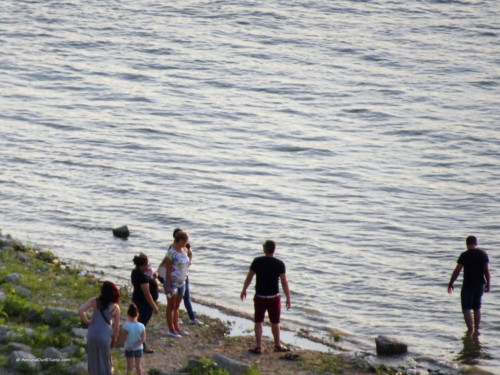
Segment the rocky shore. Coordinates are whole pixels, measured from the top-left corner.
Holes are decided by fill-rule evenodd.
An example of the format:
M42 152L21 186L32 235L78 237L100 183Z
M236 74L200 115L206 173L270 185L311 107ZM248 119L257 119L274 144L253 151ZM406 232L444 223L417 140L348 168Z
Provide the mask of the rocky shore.
M94 275L75 266L70 267L48 251L34 249L0 233L0 374L64 374L73 375L86 374L85 328L81 323L76 311L79 305L89 298L98 294L103 275ZM150 374L254 374L374 374L451 374L455 372L393 367L383 364L374 364L363 356L346 353L326 353L295 348L290 353L276 353L272 351L273 344L269 341L264 342L264 353L257 356L247 351L254 343L253 335L228 337L229 328L228 323L202 315L198 317L206 324L201 326L193 325L185 326L190 334L179 339L167 338L164 318L165 306L161 306L160 314L154 316L147 328L148 343L156 352L143 356L143 374ZM115 374L125 374L125 360L121 348L112 351ZM123 286L121 307L124 312L130 300L127 286ZM181 319L187 321L187 315L181 309Z

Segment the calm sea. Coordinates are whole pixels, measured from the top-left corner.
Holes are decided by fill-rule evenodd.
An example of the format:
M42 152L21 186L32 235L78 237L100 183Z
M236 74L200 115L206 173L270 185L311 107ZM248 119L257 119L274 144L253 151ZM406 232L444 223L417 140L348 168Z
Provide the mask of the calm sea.
M500 254L500 3L496 0L267 1L235 0L203 1L2 0L0 8L0 229L21 240L51 249L56 254L90 268L104 271L109 278L127 283L134 254L146 252L154 263L161 261L176 226L189 232L196 257L191 270L191 291L194 297L242 312L252 312L251 299L241 303L238 297L251 260L261 254L264 239L277 241L277 256L285 261L292 292L292 309L283 313L284 324L326 338L339 331L345 348L374 352L374 338L381 333L408 342L410 354L417 362L429 358L451 364L471 363L494 373L500 373ZM459 287L451 296L446 293L447 282L468 234L475 234L490 257L492 292L484 296L482 333L474 347L462 340L465 329L460 310ZM126 224L133 234L125 241L112 237L111 228Z

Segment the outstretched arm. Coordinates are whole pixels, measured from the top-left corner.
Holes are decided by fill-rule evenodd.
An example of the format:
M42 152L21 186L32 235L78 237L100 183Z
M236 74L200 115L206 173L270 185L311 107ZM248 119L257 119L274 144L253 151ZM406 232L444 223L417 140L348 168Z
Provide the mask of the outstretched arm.
M242 301L246 298L246 291L248 287L252 281L253 277L255 273L254 271L250 270L245 280L242 292L241 291L240 297Z
M458 277L463 267L461 264L457 263L457 265L452 274L448 285L448 293L451 294L454 289L454 283Z
M291 306L291 299L289 287L286 275L285 273L281 274L280 273L280 277L282 288L286 296L286 306L288 310Z

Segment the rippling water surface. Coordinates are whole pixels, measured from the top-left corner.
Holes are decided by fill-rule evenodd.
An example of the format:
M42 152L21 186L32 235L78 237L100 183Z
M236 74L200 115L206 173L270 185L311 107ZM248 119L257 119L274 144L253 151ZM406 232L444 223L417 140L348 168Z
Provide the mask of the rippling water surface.
M252 302L239 302L239 293L251 259L261 254L261 242L271 237L278 242L277 256L285 261L292 291L292 309L283 314L285 324L326 337L341 330L344 346L373 351L373 338L382 333L408 342L412 357L429 357L446 362L471 362L494 373L500 373L500 304L498 291L500 184L500 4L496 0L476 1L245 1L41 1L5 0L0 3L0 229L22 240L49 247L59 255L104 271L112 278L127 282L134 254L144 250L158 263L171 240L172 229L179 226L190 232L195 258L190 277L194 297L250 313ZM468 234L475 234L490 256L493 290L484 297L481 351L463 360L463 325L457 292L450 296L445 292L448 279ZM133 233L126 242L112 237L110 228L127 223Z

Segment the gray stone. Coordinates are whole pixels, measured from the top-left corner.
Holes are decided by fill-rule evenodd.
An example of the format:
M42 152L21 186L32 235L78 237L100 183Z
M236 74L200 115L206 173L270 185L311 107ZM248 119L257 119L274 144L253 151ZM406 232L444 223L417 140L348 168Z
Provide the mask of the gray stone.
M71 356L78 352L79 348L77 345L71 344L61 349L61 353L62 352L67 356Z
M378 355L383 356L388 356L405 354L407 351L407 344L401 343L395 339L389 338L385 336L380 335L375 339L376 345L376 350Z
M62 359L66 358L66 354L57 349L53 347L48 347L44 350L43 354L43 358L46 359Z
M9 342L8 345L10 351L18 351L31 352L32 350L30 346L22 343L16 342Z
M193 357L189 358L187 367L188 369L192 369L202 365L201 359L197 357Z
M0 326L0 342L3 342L7 340L12 331L12 329L8 327L4 326Z
M22 262L26 262L30 259L29 255L21 252L18 252L17 254L18 260L19 258Z
M87 364L88 363L84 363L80 362L68 369L69 373L72 375L88 375Z
M7 367L24 372L41 372L41 366L40 362L37 357L30 353L22 351L13 351L9 356L7 362Z
M73 336L82 338L86 338L88 329L80 328L73 327L75 328L72 328L71 332Z
M79 316L77 311L58 308L46 308L44 311L43 318L44 322L52 326L58 326L62 319L63 320L67 318L74 317L72 316L77 317Z
M9 282L14 284L18 284L22 276L18 273L11 273L5 276L5 282Z
M116 228L115 227L112 231L114 236L117 237L122 238L126 238L131 234L127 225L123 225L123 226Z
M249 365L243 362L232 359L221 355L216 353L211 357L218 365L222 369L228 371L230 375L240 375L247 374L250 368Z
M29 328L22 328L15 331L14 330L10 331L7 335L7 339L10 341L22 341L25 337L32 338L34 337L34 333L33 329Z
M21 285L17 285L15 289L17 295L18 295L24 298L28 298L31 297L31 293L29 289Z

